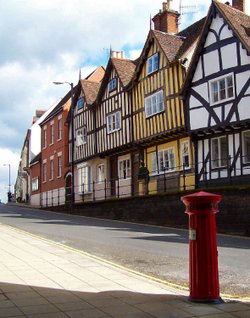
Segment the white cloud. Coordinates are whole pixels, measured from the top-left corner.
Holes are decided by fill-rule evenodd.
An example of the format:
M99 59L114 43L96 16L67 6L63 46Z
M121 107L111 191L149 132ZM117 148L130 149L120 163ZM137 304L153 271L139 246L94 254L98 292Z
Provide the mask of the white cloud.
M140 55L142 50L140 49L138 50L130 50L128 53L128 57L126 58L133 60L137 59L137 57L138 59Z
M48 109L54 102L67 93L70 88L66 85L56 86L51 83L54 81L78 82L80 67L83 78L93 71L95 67L102 64L106 67L108 49L121 50L126 49L126 56L133 59L138 57L146 39L149 29L149 19L161 9L163 0L105 0L10 0L6 1L0 0L0 41L1 45L0 64L0 104L0 155L4 153L6 161L11 161L21 150L27 130L30 126L35 109ZM194 2L197 6L199 14L199 18L205 16L212 0L198 0ZM182 16L182 22L186 26L198 17L187 14ZM173 0L174 9L179 10L179 0ZM182 0L183 6L190 5L190 0ZM246 1L247 11L250 12L250 2ZM6 184L3 180L1 169L0 182ZM5 153L8 147L9 152ZM13 165L13 170L17 165Z

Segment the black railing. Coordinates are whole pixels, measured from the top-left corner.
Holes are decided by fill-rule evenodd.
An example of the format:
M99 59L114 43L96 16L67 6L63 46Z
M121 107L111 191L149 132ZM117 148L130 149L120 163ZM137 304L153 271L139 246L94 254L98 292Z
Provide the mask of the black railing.
M162 193L169 193L186 191L201 187L224 185L240 184L242 180L246 183L250 183L250 162L247 162L246 157L241 156L234 161L231 157L213 160L207 160L207 162L199 162L196 166L178 166L163 170L149 176L149 181L141 180L137 180L137 175L133 178L123 178L105 179L101 182L93 181L89 183L79 185L75 185L75 203L87 202L100 200L117 199L136 196L151 195ZM71 202L71 187L65 188L57 189L41 193L41 207L57 206Z

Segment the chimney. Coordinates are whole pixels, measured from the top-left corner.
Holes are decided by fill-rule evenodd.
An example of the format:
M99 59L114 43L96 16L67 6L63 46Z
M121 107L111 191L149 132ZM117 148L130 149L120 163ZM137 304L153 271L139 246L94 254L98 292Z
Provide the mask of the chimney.
M125 55L124 51L111 51L111 57L114 58L125 59Z
M243 12L245 12L245 0L232 0L232 7L239 10Z
M167 0L167 2L163 2L162 6L162 10L158 11L160 12L154 16L152 20L153 20L154 24L154 29L160 31L167 33L173 34L178 33L178 19L180 15L177 11L175 11L171 8L171 4L172 0Z

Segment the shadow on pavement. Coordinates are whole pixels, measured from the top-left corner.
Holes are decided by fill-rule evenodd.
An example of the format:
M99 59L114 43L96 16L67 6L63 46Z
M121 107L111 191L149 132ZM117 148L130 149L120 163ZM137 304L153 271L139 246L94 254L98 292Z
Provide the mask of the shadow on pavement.
M183 296L168 294L155 294L137 293L126 291L117 291L113 290L100 292L100 291L90 291L92 287L86 286L86 291L81 291L85 288L82 286L80 291L76 291L24 285L4 283L0 283L0 317L28 317L32 318L37 317L55 318L68 317L85 317L90 318L115 317L120 318L127 317L131 318L174 317L182 318L195 317L200 317L206 315L212 315L208 317L227 317L222 314L227 313L231 318L230 312L236 315L231 317L249 317L250 313L250 304L230 301L218 305L198 304L192 303L188 301L187 297Z

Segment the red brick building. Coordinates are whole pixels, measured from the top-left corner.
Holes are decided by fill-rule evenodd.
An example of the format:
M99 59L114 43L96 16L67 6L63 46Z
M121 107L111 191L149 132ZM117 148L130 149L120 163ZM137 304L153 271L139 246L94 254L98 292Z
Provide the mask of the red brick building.
M41 174L40 203L41 206L51 206L65 204L65 177L70 168L68 164L68 125L66 124L67 118L71 103L71 91L64 97L47 117L40 123L41 131L41 155L40 164L41 168L40 170Z

